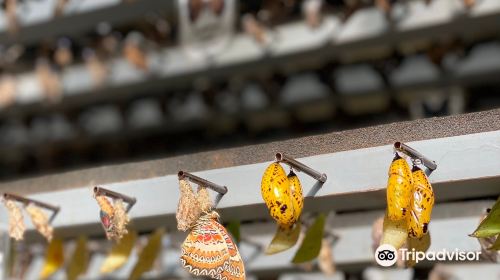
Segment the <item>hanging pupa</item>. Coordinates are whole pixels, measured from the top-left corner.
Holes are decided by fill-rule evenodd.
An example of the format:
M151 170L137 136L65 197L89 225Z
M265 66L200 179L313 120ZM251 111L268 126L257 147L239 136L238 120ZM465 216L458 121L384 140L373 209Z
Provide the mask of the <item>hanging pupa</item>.
M261 195L267 206L270 214L278 223L281 227L290 227L296 222L298 218L295 214L294 209L294 204L292 201L292 197L289 180L282 166L278 163L274 161L265 171L261 183Z
M101 223L108 239L112 239L114 230L114 225L113 220L115 212L115 210L113 206L107 197L103 195L97 194L95 198L100 208L100 217Z
M289 182L291 195L294 214L293 220L298 221L302 212L304 204L304 200L302 186L300 181L298 177L293 171L292 169L291 169L287 177Z
M212 207L212 202L207 188L202 186L199 186L197 192L197 201L200 209L202 213L207 213L211 211Z
M39 233L46 238L47 241L51 241L53 237L53 228L50 224L49 218L48 216L43 210L32 203L29 203L25 208L26 211L29 215L33 224Z
M408 216L408 227L409 237L416 238L422 238L427 233L429 222L430 224L432 210L434 203L434 195L432 187L426 175L423 170L416 166L414 166L412 171L413 183L413 194L411 198L410 208L410 212Z
M138 236L138 234L134 231L130 231L125 235L123 237L119 243L114 244L110 252L102 264L100 270L100 272L104 274L111 273L115 271L125 265L129 258Z
M408 213L410 204L411 194L413 187L412 173L408 164L404 158L401 158L397 153L391 164L389 170L389 176L387 186L387 216L391 221L396 221L404 219Z
M18 240L18 241L23 239L24 233L26 229L24 222L24 217L22 213L21 208L13 201L5 198L4 203L7 209L9 217L9 234L13 239Z
M159 228L152 233L149 237L148 243L147 243L139 254L138 259L128 278L130 280L137 280L141 278L142 274L152 269L157 258L160 253L162 248L162 244L163 236L165 232L165 228Z
M180 197L179 200L176 214L177 226L178 230L182 231L186 231L193 227L200 216L202 211L198 202L197 197L193 191L192 187L188 180L184 179L180 179L179 182Z
M81 235L77 240L75 249L66 268L66 280L77 280L79 276L84 275L87 270L90 258L90 253L87 247L87 237Z
M124 235L128 233L127 228L126 228L128 224L130 221L130 219L126 211L125 205L122 199L115 199L113 204L114 210L114 214L112 219L114 231L113 229L113 239L117 241L121 239Z
M64 263L64 254L63 241L59 239L55 238L49 244L46 250L45 263L40 274L40 279L44 280L50 277L62 267Z

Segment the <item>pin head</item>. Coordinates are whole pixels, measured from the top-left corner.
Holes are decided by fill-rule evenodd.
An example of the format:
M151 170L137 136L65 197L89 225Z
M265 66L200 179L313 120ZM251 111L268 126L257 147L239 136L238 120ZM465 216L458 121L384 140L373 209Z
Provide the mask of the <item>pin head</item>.
M281 161L283 160L283 156L282 153L276 153L276 156L275 154L276 161L280 162Z

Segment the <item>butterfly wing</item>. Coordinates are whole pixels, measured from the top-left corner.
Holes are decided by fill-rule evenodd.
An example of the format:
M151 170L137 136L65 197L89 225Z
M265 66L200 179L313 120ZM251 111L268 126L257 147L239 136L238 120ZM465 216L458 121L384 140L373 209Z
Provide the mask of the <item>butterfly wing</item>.
M95 198L100 208L100 213L99 211L101 223L108 239L111 239L114 230L113 219L114 214L115 210L112 204L111 203L105 196L101 195L96 195Z
M232 241L224 227L217 222L215 218L208 218L204 215L198 222L184 242L181 249L182 251L181 261L183 266L191 273L197 276L208 276L215 279L227 280L232 279L245 279L245 274L242 260L240 255L236 246Z
M108 213L101 210L100 212L100 216L101 222L103 227L106 232L112 232L112 224L111 219L112 219Z
M222 278L233 279L245 279L245 271L243 262L240 254L236 245L231 238L224 227L214 219L210 222L212 222L214 228L216 228L220 235L223 239L228 251L229 255L229 259L225 262L224 266L224 270L222 274Z
M191 273L197 276L209 276L213 278L216 278L222 274L225 260L229 258L229 254L226 246L222 238L218 233L217 229L213 227L212 223L208 220L203 220L201 219L192 230L182 245L181 252L182 253L181 260L183 266Z

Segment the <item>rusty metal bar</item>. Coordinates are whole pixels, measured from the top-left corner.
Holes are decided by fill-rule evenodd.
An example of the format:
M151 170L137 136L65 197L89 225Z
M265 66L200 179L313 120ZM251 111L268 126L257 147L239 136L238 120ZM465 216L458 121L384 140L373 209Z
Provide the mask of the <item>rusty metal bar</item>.
M129 212L131 208L135 205L136 201L137 201L136 198L132 197L113 191L112 191L98 186L94 186L94 194L97 195L103 195L116 199L121 199L128 204L127 209L126 207L126 212Z
M228 190L226 186L221 186L192 174L184 171L179 171L178 173L178 177L179 179L188 178L189 180L194 182L202 186L209 188L214 191L222 195L226 194Z
M414 159L418 160L429 169L433 171L437 168L437 164L435 162L421 154L421 153L407 145L401 142L397 142L394 144L394 148L398 151L403 153L409 156Z
M327 175L324 173L319 172L305 165L290 157L283 153L276 153L276 161L281 162L283 162L289 165L296 170L299 171L303 172L307 174L317 180L323 183L325 183L327 179Z
M7 200L13 200L24 204L25 205L29 205L30 203L45 209L52 211L52 214L49 219L49 225L53 221L60 210L60 207L49 204L36 200L28 198L18 195L10 193L4 193L3 197Z

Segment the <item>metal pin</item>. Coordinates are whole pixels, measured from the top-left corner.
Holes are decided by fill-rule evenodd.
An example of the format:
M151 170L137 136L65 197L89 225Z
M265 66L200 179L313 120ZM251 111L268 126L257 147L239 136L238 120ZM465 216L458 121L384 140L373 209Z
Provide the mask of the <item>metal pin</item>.
M325 183L327 179L327 175L323 173L321 173L303 164L290 157L289 157L283 153L276 153L276 161L281 162L283 162L289 165L293 168L297 170L305 173L317 180L323 183Z
M414 149L405 144L401 142L396 142L395 144L394 142L394 147L396 150L401 152L413 158L413 159L420 160L421 163L429 169L433 171L437 168L437 164L433 161L429 159Z
M97 195L104 195L111 198L116 199L121 199L128 204L126 210L127 214L130 210L135 204L137 200L135 198L128 196L122 194L117 192L113 191L97 186L95 186L94 189L94 194Z
M51 224L60 210L60 208L61 207L52 205L42 202L24 197L15 194L9 193L4 193L3 197L4 197L5 200L13 200L25 204L23 205L28 205L31 203L39 207L52 211L52 214L49 219L49 224Z
M189 178L189 180L194 182L202 186L209 188L214 191L222 195L226 194L228 190L226 186L221 186L205 179L199 177L187 172L183 171L179 171L178 174L178 178L181 179L185 178Z

